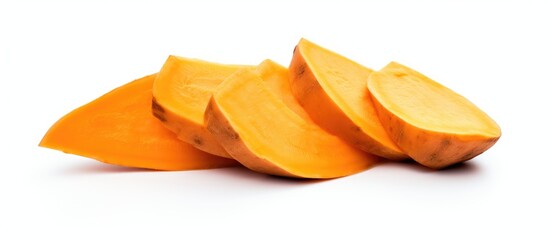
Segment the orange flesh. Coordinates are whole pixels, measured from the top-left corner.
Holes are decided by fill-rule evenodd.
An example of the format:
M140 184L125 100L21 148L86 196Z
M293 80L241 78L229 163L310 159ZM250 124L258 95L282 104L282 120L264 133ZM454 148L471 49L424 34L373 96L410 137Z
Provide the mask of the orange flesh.
M151 114L152 86L156 75L151 75L128 83L73 111L62 118L53 125L40 142L40 146L95 159L107 163L123 166L144 168L160 170L182 170L215 168L239 165L236 161L208 154L178 140L174 134L168 130Z
M178 138L202 150L215 155L226 157L231 157L220 144L216 142L208 131L204 128L204 112L211 95L222 81L237 70L246 66L220 64L174 56L170 56L159 73L153 87L154 105L153 111L156 117L161 120L166 127L177 134Z
M501 134L500 130L496 123L468 100L449 89L417 72L397 63L391 63L382 70L380 74L375 77L370 86L376 89L377 98L385 107L405 121L415 126L433 131L457 134L469 134L496 137Z
M368 85L382 121L389 134L398 145L415 160L426 166L434 168L440 168L470 159L490 148L501 137L501 131L497 123L481 110L468 100L462 96L421 74L400 64L394 62L389 64L380 71L371 75Z
M283 101L284 104L295 113L299 115L302 118L308 121L312 121L307 113L291 93L291 88L289 80L289 73L288 69L271 60L267 59L260 64L257 68L257 72L259 73L261 78L271 92Z
M287 86L283 81L288 81L286 69L267 61L258 66L259 72L248 69L242 70L228 78L213 95L206 113L206 124L208 128L233 157L247 167L256 171L276 175L309 178L331 178L349 175L367 169L375 163L377 158L352 147L337 137L330 134L319 127L307 118L300 116L296 101L291 99L284 100L283 96L288 95ZM261 69L271 69L269 73L261 72Z
M389 137L380 122L367 90L367 79L373 71L340 55L306 40L302 39L296 47L290 68L290 79L293 93L304 108L315 122L327 130L343 138L348 142L365 151L390 159L403 159L408 158Z

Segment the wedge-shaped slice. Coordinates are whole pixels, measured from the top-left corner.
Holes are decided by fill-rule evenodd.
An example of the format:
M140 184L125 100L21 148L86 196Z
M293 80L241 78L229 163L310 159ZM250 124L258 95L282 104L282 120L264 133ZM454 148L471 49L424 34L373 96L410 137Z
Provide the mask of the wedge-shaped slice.
M290 68L290 77L293 94L315 122L328 131L339 136L351 144L367 152L390 159L403 159L407 157L388 136L378 118L374 107L370 99L367 89L367 78L373 71L340 55L302 38L295 49Z
M306 178L331 178L349 175L366 169L376 162L376 157L352 147L339 138L326 132L311 121L302 117L285 104L280 89L274 91L271 87L278 84L269 81L288 81L286 68L260 66L259 69L269 69L273 70L267 74L248 69L241 70L222 83L211 99L206 112L205 120L207 128L234 158L247 167L255 171L275 175ZM272 64L265 61L263 64ZM285 100L291 102L291 98Z
M410 156L419 163L428 167L437 169L470 159L490 148L500 137L501 131L496 122L472 103L462 96L421 74L400 64L394 62L389 64L380 71L375 73L370 76L368 87L382 123L393 140Z
M60 119L52 126L40 142L40 146L95 159L107 163L123 166L144 168L160 170L179 170L202 169L224 167L239 165L236 161L212 155L199 150L190 145L177 139L175 135L163 126L151 113L152 87L156 75L150 75L126 84L71 112Z
M237 70L246 66L234 65L227 65L208 62L200 60L173 56L169 56L158 75L153 88L153 112L156 117L161 120L166 127L177 134L178 138L194 146L199 149L212 154L225 157L231 157L220 144L216 142L208 131L204 128L204 113L210 97L220 83L227 77L232 74Z

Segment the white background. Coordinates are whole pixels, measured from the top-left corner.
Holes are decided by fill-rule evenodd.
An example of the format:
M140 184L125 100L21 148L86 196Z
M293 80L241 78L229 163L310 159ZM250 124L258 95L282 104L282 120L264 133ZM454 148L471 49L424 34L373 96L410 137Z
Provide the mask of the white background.
M548 119L547 115L549 70L549 8L541 1L458 1L454 3L437 1L377 1L363 4L358 1L243 2L234 1L204 1L174 4L160 1L142 2L28 2L24 1L0 2L0 77L1 81L0 122L0 239L230 239L410 239L548 239L549 190ZM302 36L377 70L393 59L414 68L469 98L495 119L503 129L503 136L493 148L464 165L443 171L431 171L413 164L385 164L353 176L327 181L293 181L257 174L240 168L181 172L158 172L127 169L106 165L93 160L37 147L42 136L55 121L69 111L128 81L158 71L169 54L198 58L223 63L256 64L268 57L284 65L289 64L293 48Z

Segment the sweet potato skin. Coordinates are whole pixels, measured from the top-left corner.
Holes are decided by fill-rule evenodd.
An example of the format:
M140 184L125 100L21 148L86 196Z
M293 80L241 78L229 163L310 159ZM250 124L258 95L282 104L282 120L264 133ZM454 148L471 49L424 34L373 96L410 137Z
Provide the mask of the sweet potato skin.
M434 169L440 169L462 162L469 160L482 153L494 145L500 137L488 138L481 136L470 136L447 134L420 129L412 126L390 112L379 103L373 96L372 98L378 112L380 120L385 123L386 130L396 144L400 146L412 159L425 166Z
M164 108L153 97L152 102L152 112L155 117L162 122L165 127L176 134L177 138L185 142L190 144L194 147L203 151L219 156L227 158L232 158L229 154L215 139L204 127L178 115L169 110Z

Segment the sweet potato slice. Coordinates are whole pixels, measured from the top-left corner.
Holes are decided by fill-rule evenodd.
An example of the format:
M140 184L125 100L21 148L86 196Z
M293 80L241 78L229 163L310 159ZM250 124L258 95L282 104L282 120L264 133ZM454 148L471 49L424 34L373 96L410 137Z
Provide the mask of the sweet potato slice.
M302 38L295 49L290 68L290 76L292 92L303 107L316 123L333 134L337 135L353 145L367 152L390 159L398 160L408 158L389 137L383 128L378 118L374 107L367 91L367 78L373 71L329 50Z
M382 123L394 142L410 156L419 163L431 168L438 169L460 162L468 160L489 149L501 137L501 131L498 124L479 108L462 96L421 74L403 65L392 62L380 71L370 75L368 87Z
M224 157L231 157L220 144L216 142L208 131L204 128L204 113L210 97L220 83L227 77L244 66L219 64L205 61L174 56L169 56L158 75L153 88L153 112L156 117L161 120L166 127L177 134L178 138L194 146L199 149L212 154Z
M376 162L377 157L352 147L338 137L330 134L306 118L297 113L295 100L281 96L290 94L284 90L284 83L277 83L273 81L288 81L288 73L286 68L275 65L269 60L259 65L258 70L244 69L231 76L221 84L211 99L205 114L205 121L207 128L234 158L247 167L255 171L275 175L305 178L332 178L344 176L359 172L372 166ZM269 72L260 72L269 69Z
M103 162L116 165L161 170L182 170L215 168L239 165L236 161L212 155L199 150L188 144L178 140L174 134L163 126L151 113L152 87L156 75L149 75L120 87L77 109L64 116L53 125L45 135L39 145L45 147L73 154L96 159Z

